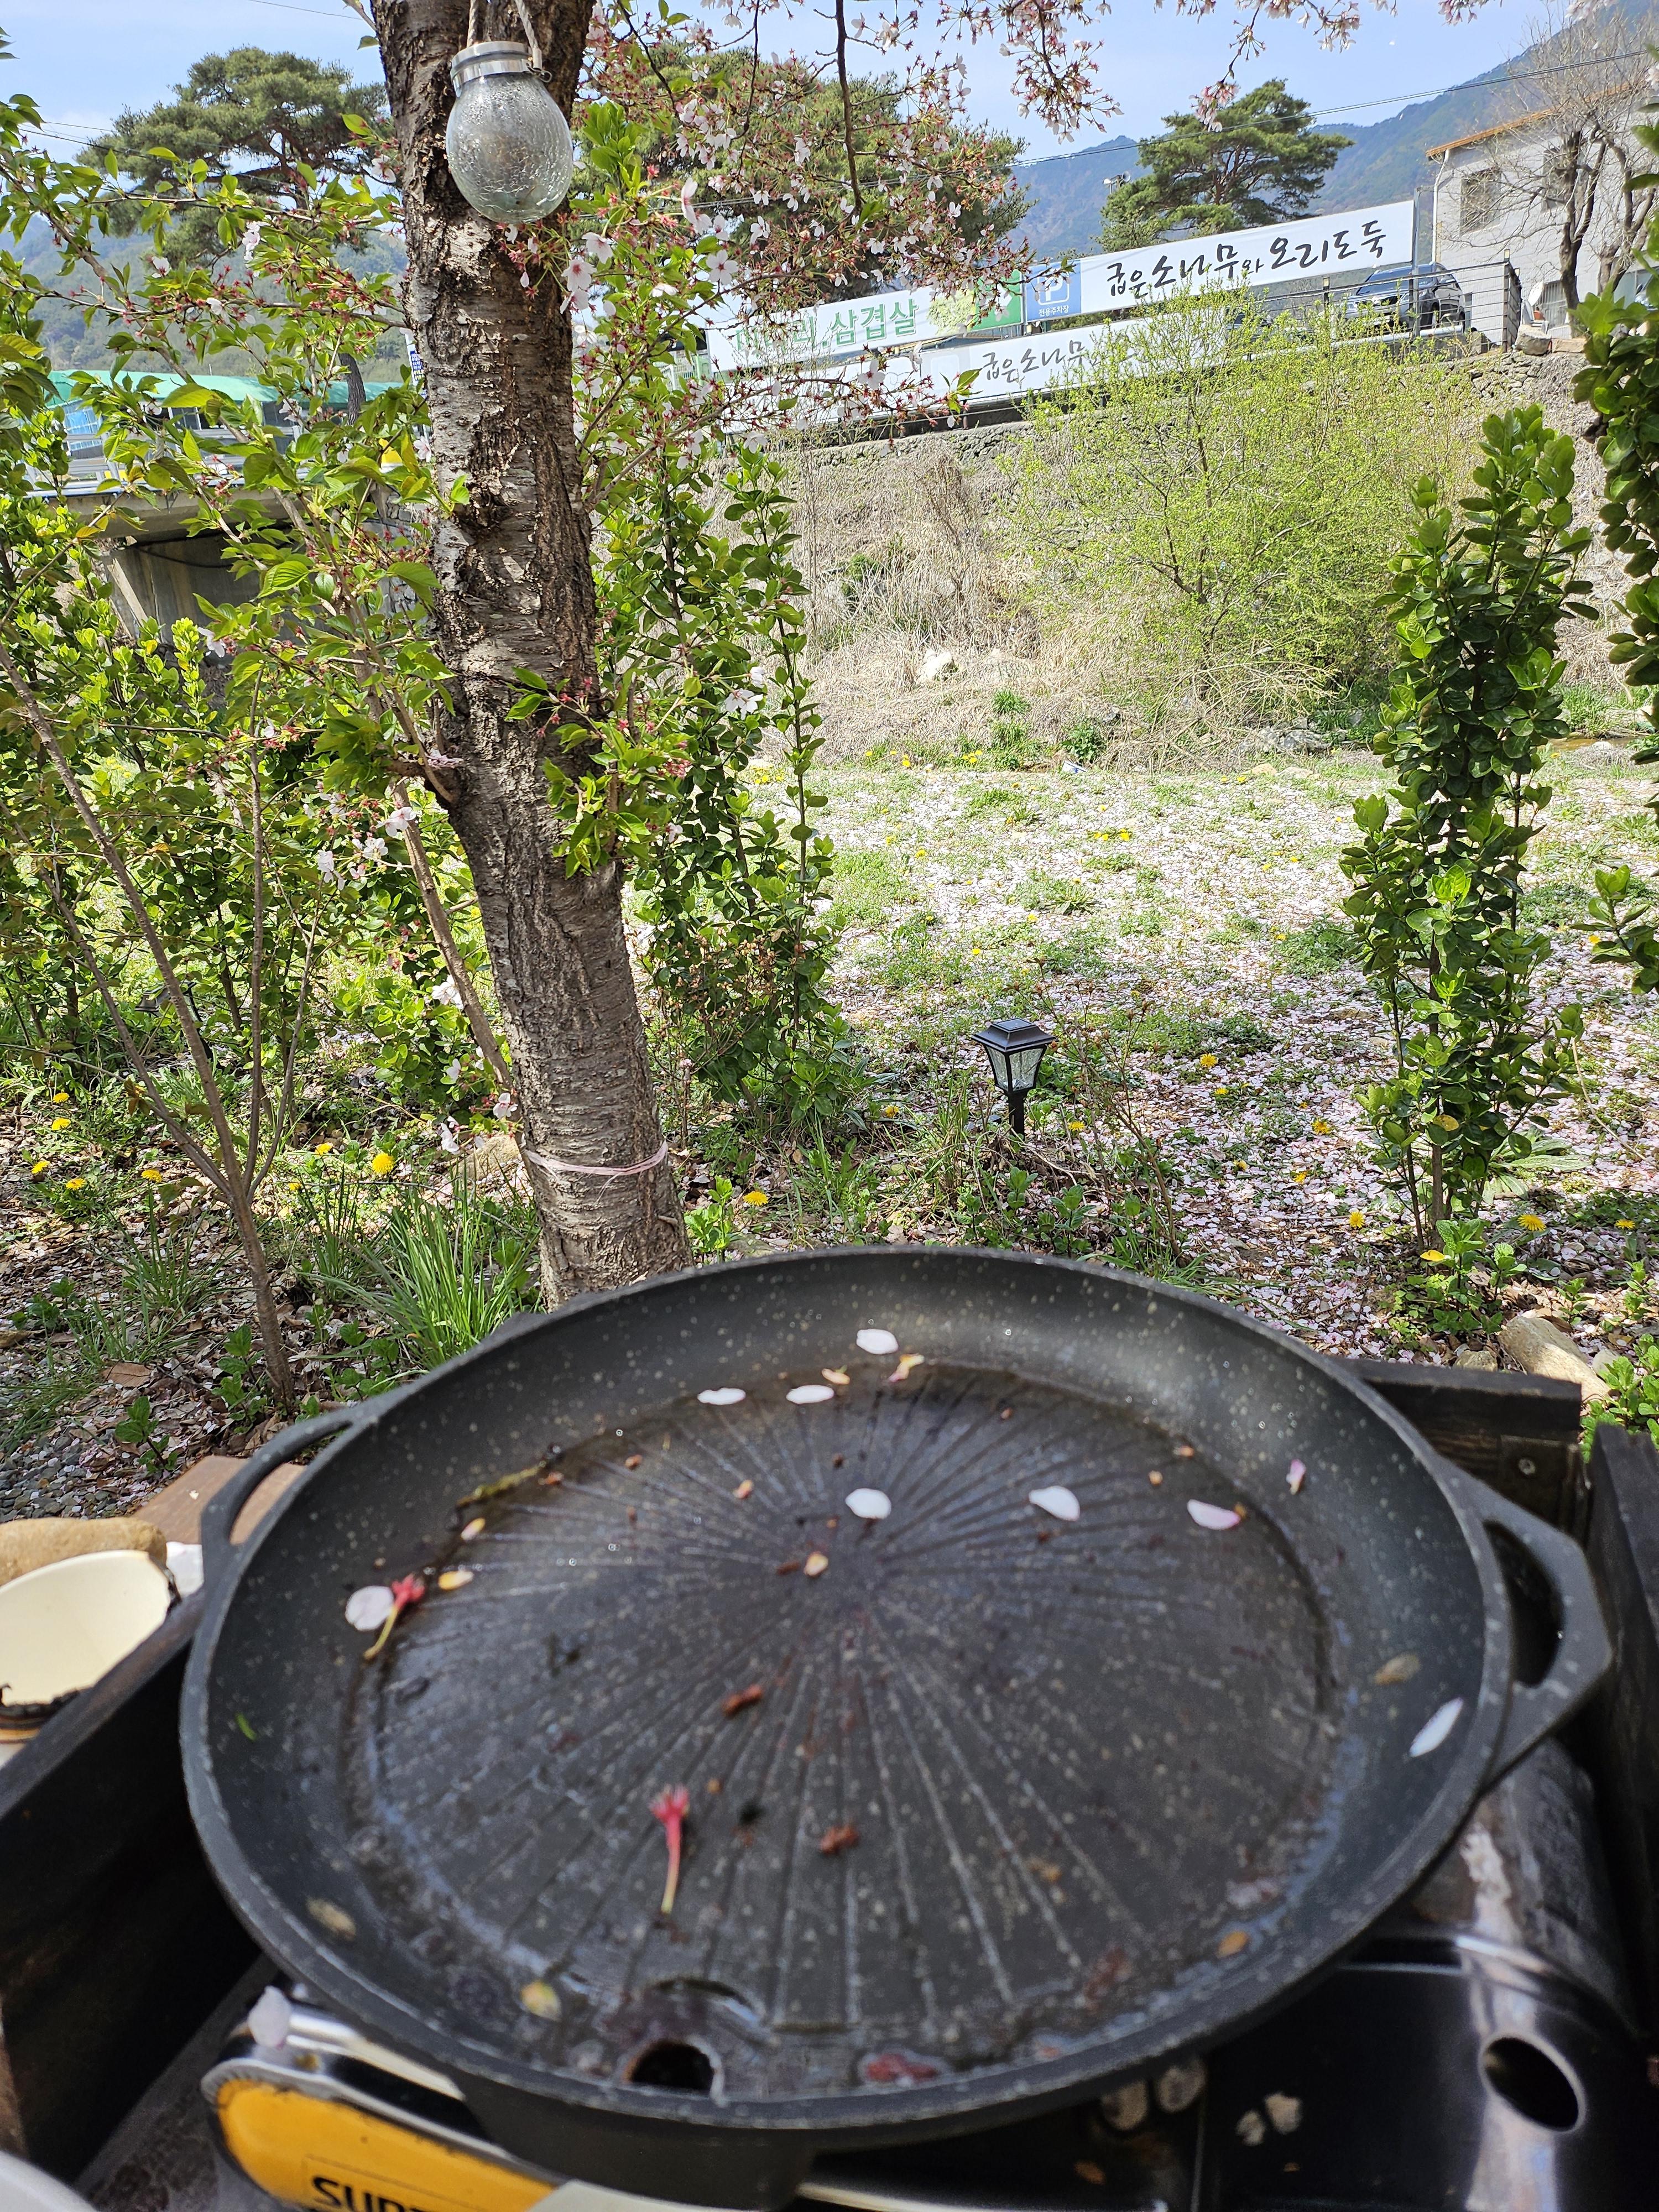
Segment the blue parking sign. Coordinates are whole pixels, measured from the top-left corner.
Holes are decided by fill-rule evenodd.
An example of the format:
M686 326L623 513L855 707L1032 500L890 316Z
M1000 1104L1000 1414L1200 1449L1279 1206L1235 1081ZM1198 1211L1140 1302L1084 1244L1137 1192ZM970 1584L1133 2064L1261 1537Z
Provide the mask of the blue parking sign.
M1069 270L1053 269L1034 272L1026 281L1024 288L1024 313L1027 323L1036 323L1081 313L1081 286L1079 268L1074 263Z

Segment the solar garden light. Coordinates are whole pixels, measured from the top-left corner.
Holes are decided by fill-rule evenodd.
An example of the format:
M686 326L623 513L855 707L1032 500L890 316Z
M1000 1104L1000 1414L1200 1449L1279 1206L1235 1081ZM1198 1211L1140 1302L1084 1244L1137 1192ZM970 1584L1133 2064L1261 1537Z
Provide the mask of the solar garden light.
M477 211L496 222L527 224L548 214L567 197L574 171L574 151L568 122L541 74L542 57L524 0L515 0L526 40L477 40L476 0L466 46L454 55L448 66L456 96L446 129L446 153L452 176L465 198Z
M1034 1021L1003 1017L973 1036L985 1051L994 1082L1006 1097L1010 1127L1016 1134L1025 1134L1025 1098L1036 1083L1040 1065L1047 1048L1055 1042L1054 1036Z

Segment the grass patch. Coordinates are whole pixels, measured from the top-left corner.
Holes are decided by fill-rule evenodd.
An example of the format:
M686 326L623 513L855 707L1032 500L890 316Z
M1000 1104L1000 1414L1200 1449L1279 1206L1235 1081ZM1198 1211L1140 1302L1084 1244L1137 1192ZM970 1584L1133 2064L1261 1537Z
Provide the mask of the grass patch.
M964 818L974 819L996 814L1012 825L1033 826L1042 819L1042 809L1029 797L994 785L973 793L963 811Z
M1037 871L1024 879L1015 890L1014 901L1028 911L1073 915L1086 912L1092 902L1087 888L1079 879L1062 878Z
M915 906L921 898L906 867L884 849L842 848L837 853L832 882L831 920L837 927L875 927L888 921L896 905Z
M1346 924L1327 918L1288 933L1278 950L1281 963L1295 973L1310 976L1329 973L1358 962L1358 946L1355 934Z

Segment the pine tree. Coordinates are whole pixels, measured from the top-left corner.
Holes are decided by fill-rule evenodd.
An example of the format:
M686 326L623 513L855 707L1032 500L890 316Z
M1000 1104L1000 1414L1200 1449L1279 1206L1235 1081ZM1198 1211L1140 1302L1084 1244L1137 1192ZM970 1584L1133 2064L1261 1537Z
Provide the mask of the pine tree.
M1195 112L1167 116L1168 131L1138 143L1142 173L1117 185L1104 204L1100 240L1103 251L1120 252L1149 245L1175 229L1200 234L1267 223L1303 213L1350 139L1312 129L1312 112L1306 102L1288 94L1284 80L1273 79L1220 106L1208 120Z

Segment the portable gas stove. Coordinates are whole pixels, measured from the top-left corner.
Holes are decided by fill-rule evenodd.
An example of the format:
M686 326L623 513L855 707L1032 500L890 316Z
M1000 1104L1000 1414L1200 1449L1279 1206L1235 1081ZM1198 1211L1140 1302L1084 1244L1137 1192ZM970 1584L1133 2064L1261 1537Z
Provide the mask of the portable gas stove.
M1348 1966L1261 2029L1100 2099L1002 2129L818 2161L800 2195L813 2203L880 2212L1219 2212L1246 2207L1469 2208L1469 2212L1627 2212L1651 2203L1654 2101L1636 2031L1587 1777L1559 1745L1546 1742L1483 1800L1453 1851ZM202 2082L221 2154L266 2197L314 2212L523 2212L555 2192L564 2212L645 2203L534 2170L492 2145L449 2080L375 2043L309 2003L301 1988L270 1984Z
M1102 2097L998 2130L818 2160L798 2201L897 2212L1628 2212L1650 2203L1659 2160L1649 2051L1659 2017L1659 1462L1646 1443L1602 1430L1589 1486L1577 1469L1576 1393L1519 1378L1410 1370L1376 1373L1443 1450L1588 1539L1588 1550L1619 1645L1618 1668L1585 1721L1527 1758L1486 1796L1438 1867L1333 1974L1260 2026ZM188 1824L176 1746L179 1682L192 1622L186 1612L27 1754L0 1786L0 2141L111 2212L526 2212L557 2197L563 2212L641 2212L632 2200L526 2163L495 2145L443 2074L368 2039L259 1961L222 1903Z

